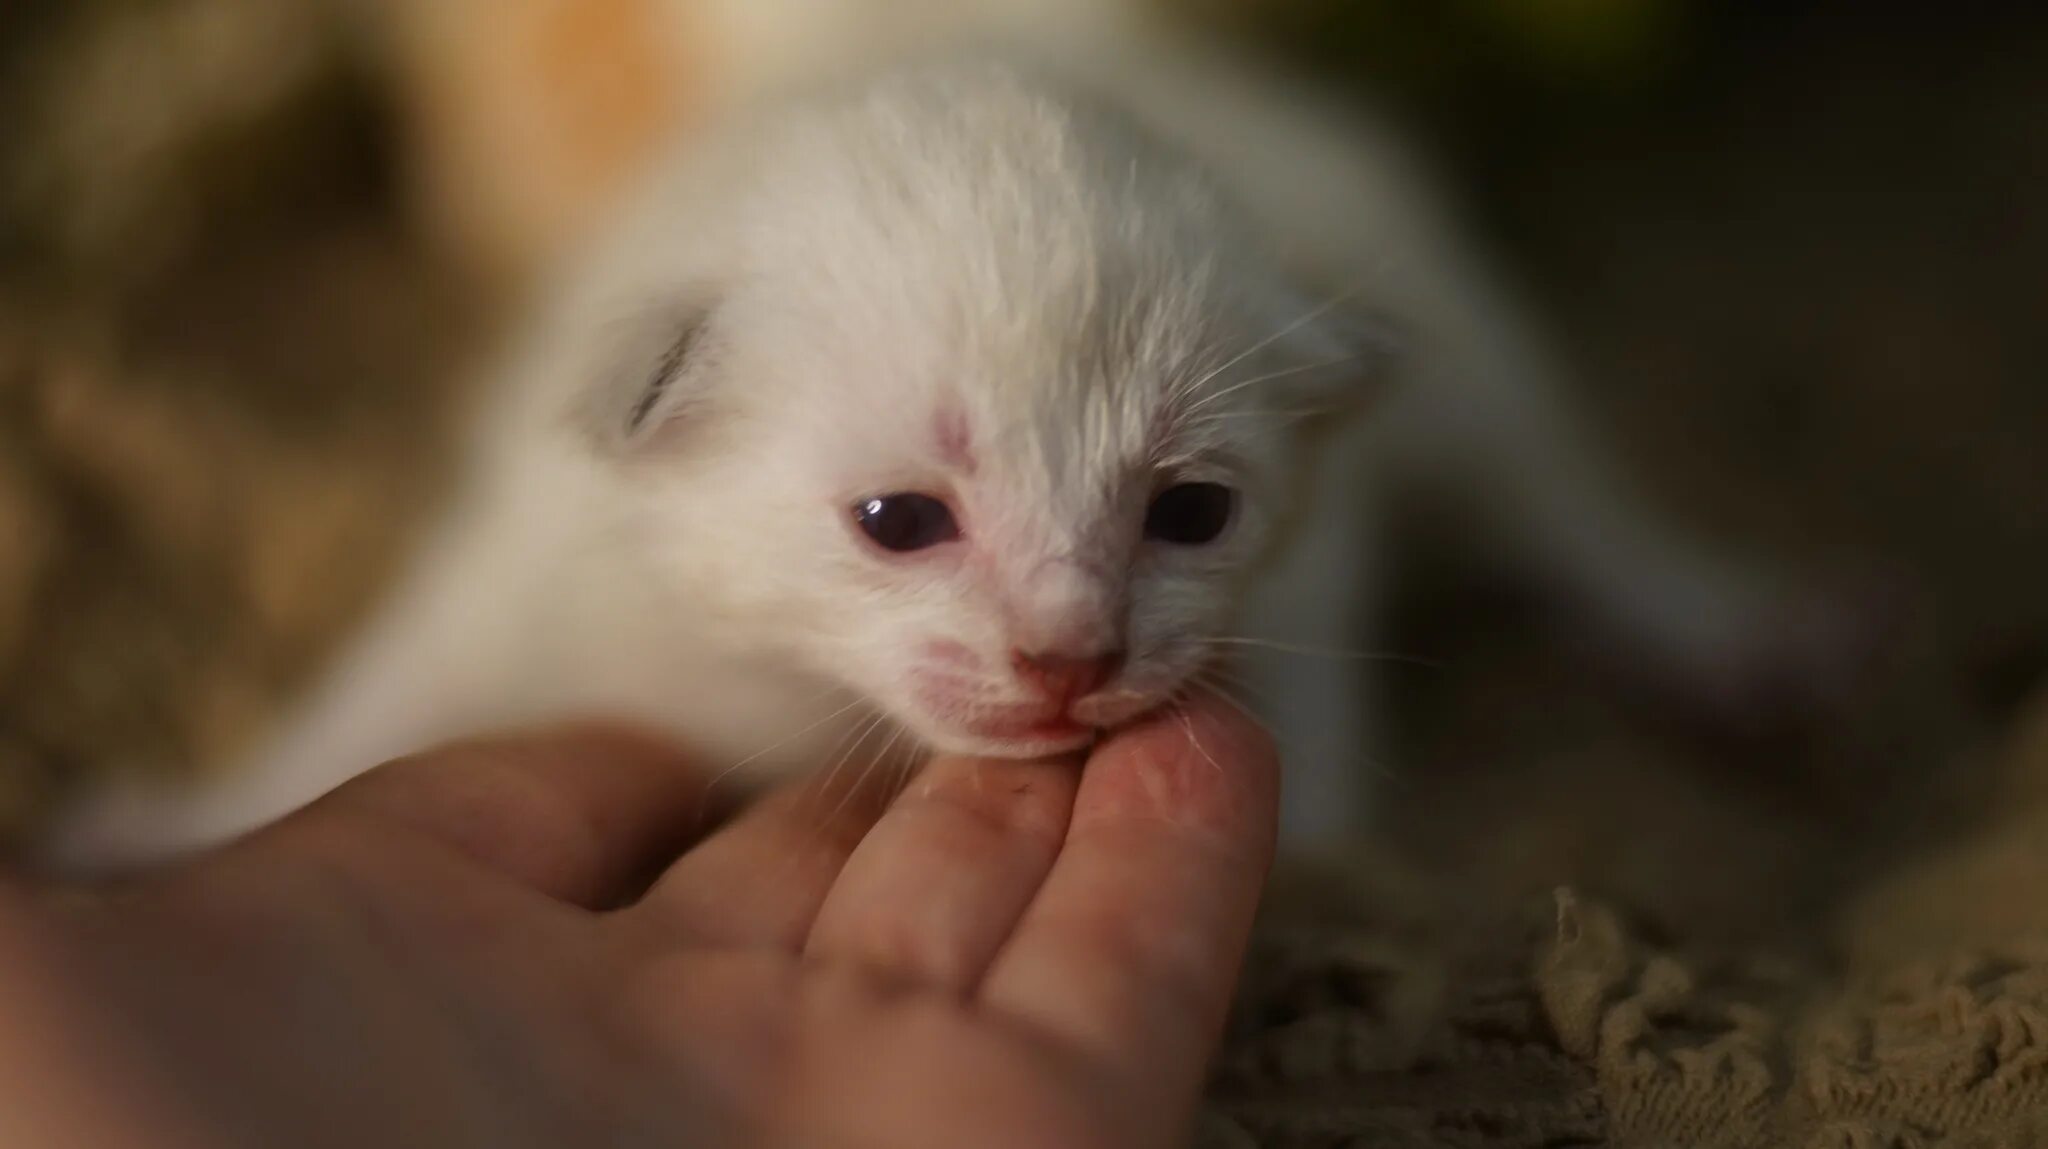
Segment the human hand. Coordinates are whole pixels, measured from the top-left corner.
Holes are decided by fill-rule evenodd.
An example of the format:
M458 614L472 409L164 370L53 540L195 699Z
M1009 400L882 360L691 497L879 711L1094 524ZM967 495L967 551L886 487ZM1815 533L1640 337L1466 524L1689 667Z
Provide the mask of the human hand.
M1269 746L1227 707L1200 701L1110 739L1087 763L936 760L899 796L790 786L682 853L705 802L704 781L667 748L620 731L589 729L447 749L371 773L273 828L102 901L0 894L0 1138L9 1145L555 1146L668 1144L833 1147L1165 1146L1183 1137L1225 1011L1273 844L1278 773Z

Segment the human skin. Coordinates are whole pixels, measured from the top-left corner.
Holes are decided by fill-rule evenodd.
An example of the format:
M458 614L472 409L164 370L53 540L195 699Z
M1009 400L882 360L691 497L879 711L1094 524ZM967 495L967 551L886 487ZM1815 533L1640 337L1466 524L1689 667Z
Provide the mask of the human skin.
M451 747L371 772L280 824L214 853L113 889L66 891L16 880L0 895L0 1143L54 1147L723 1145L833 1147L1167 1146L1183 1139L1222 1022L1273 847L1279 779L1267 741L1226 703L1200 700L1108 739L1086 762L937 759L894 797L874 788L792 783L695 842L707 805L707 776L668 746L620 729L592 727Z

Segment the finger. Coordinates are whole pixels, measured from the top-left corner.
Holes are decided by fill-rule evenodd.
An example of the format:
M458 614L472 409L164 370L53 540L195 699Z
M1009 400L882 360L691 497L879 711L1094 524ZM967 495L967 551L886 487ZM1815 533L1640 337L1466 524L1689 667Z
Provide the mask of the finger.
M345 785L279 827L279 833L301 833L320 824L352 825L367 819L428 836L554 898L595 909L615 905L687 845L705 816L705 782L678 749L649 735L621 726L590 724L528 735L458 743L380 767Z
M824 902L808 940L807 952L814 957L858 963L896 979L962 992L973 987L1043 881L1064 838L1079 775L1078 763L1071 761L1020 762L948 758L933 761L890 807L853 853Z
M1278 766L1267 738L1242 715L1216 699L1200 699L1120 735L1092 757L1083 774L1066 843L1050 874L984 982L983 1003L1101 1060L1136 1086L1164 1090L1149 1100L1167 1105L1196 1090L1223 1022L1273 850L1277 826Z
M795 951L803 945L826 894L848 858L887 805L894 790L866 770L851 778L791 784L772 794L678 860L626 917L632 928L648 928L665 941L679 938L705 945L773 945Z

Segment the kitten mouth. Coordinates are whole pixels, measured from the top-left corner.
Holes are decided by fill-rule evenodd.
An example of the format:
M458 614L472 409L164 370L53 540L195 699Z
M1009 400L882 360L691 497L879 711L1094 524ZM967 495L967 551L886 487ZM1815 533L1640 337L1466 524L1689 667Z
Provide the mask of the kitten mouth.
M1167 705L1169 699L1149 692L1125 690L1114 690L1080 700L1070 709L1070 719L1100 731L1114 730L1137 721Z
M1041 756L1083 749L1113 732L1151 715L1168 703L1166 699L1129 692L1112 691L1082 699L1063 712L1026 708L989 715L964 727L964 732L983 744L999 746L1006 755Z
M965 744L958 747L961 752L985 756L1021 759L1051 757L1086 749L1102 736L1102 728L1079 719L1071 712L1038 707L1018 707L985 712L961 722L956 727Z
M1156 712L1170 702L1170 697L1151 691L1111 688L1081 698L1068 705L1023 703L963 708L959 701L939 694L923 699L928 713L939 716L938 724L953 732L934 741L951 752L1005 758L1043 758L1084 750L1119 729Z
M1078 721L1070 717L1055 715L996 720L978 723L968 727L968 732L977 738L1004 743L1074 743L1092 740L1098 734L1098 728Z

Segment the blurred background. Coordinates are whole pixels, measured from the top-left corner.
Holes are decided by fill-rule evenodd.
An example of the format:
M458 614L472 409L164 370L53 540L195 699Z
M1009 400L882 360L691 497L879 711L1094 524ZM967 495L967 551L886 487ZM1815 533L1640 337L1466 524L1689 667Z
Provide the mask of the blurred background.
M1405 569L1390 648L1433 665L1388 667L1400 766L1387 799L1393 851L1484 895L1590 881L1710 936L1740 936L1825 907L1911 850L1955 832L2001 800L1979 749L2003 738L2048 667L2048 213L2048 17L1909 4L1691 0L1161 0L1392 111L1436 157L1521 286L1583 371L1582 405L1661 500L1708 531L1820 576L1882 569L1917 592L1896 650L1847 719L1782 738L1706 737L1591 674L1508 593L1421 542ZM0 837L25 832L66 789L107 770L193 770L224 759L305 679L386 578L445 472L462 396L524 288L584 231L658 134L716 104L724 55L715 31L654 13L673 0L11 0L0 14Z

